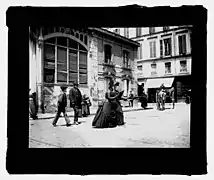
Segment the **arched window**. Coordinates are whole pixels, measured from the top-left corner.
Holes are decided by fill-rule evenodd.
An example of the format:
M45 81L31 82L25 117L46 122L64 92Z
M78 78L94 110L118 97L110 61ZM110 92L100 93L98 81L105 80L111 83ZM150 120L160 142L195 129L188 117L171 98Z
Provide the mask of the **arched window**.
M58 83L69 84L74 82L75 81L79 82L79 84L87 84L87 50L84 46L77 42L69 38L63 37L55 37L53 38L47 39L44 44L44 82L47 83Z

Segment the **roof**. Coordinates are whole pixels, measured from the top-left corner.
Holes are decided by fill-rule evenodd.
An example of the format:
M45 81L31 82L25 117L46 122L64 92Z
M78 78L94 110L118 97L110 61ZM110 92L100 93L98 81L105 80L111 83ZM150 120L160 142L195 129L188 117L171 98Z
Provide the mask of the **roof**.
M90 30L94 30L101 33L108 35L121 40L132 45L132 46L136 46L139 47L140 45L141 44L137 42L128 38L124 37L120 35L109 31L101 28L89 28Z

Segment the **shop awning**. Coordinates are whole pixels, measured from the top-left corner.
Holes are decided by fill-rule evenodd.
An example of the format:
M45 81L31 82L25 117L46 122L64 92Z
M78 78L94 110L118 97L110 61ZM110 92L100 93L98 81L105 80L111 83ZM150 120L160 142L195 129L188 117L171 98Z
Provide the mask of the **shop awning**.
M170 78L165 78L151 79L147 79L146 83L145 84L145 88L159 88L163 83L165 87L171 87L174 79L174 77Z

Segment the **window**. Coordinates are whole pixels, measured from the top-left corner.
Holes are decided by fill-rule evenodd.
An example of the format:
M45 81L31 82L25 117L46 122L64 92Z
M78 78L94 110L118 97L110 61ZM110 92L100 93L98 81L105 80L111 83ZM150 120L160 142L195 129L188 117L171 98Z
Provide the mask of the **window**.
M169 26L164 26L163 29L163 31L165 31L169 30Z
M138 65L140 66L137 66L139 76L140 75L142 75L142 70L143 72L142 65Z
M45 44L44 49L44 50L46 53L44 55L44 82L49 83L54 83L55 79L55 45L49 44Z
M165 74L170 74L171 72L171 62L167 62L166 64L165 62Z
M123 52L123 61L124 67L127 67L128 69L129 65L129 52L125 50Z
M149 34L154 34L155 32L155 27L149 27Z
M187 63L185 59L184 61L180 61L180 72L187 72Z
M156 41L151 41L149 42L150 48L150 58L155 58L156 56Z
M52 41L52 42L56 42L55 44L51 44L51 43L50 39L45 41L44 48L44 82L47 83L60 83L67 84L72 83L75 81L79 82L79 84L87 84L87 50L80 44L75 41L68 38L62 37L58 37L56 38L52 38L56 40Z
M105 51L105 57L104 62L106 63L110 63L111 61L111 57L112 55L111 50L111 46L109 45L105 45L104 49Z
M156 70L156 66L158 66L154 63L152 64L151 65L151 70L152 68L151 75L156 75L157 74Z
M137 66L138 71L142 71L142 65L138 65L140 66Z
M141 28L136 28L136 37L142 36L141 35Z
M124 36L128 38L129 38L129 28L124 28Z
M171 38L166 38L168 39L164 39L164 51L165 51L164 55L167 56L171 55Z
M167 39L160 40L160 57L167 56L171 55L171 38L167 38Z
M180 35L182 36L178 36L179 48L179 53L180 55L185 54L186 54L186 35Z

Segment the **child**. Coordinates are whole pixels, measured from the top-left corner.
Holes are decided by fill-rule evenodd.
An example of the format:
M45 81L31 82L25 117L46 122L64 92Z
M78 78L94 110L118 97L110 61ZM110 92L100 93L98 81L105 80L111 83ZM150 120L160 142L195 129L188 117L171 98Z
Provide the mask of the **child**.
M67 116L66 112L67 100L66 91L67 87L60 87L62 91L63 92L59 95L58 104L58 108L57 113L54 119L52 125L53 123L54 128L55 127L57 122L59 118L61 113L63 113L66 123L66 126L70 126L71 125L70 122L69 118Z

